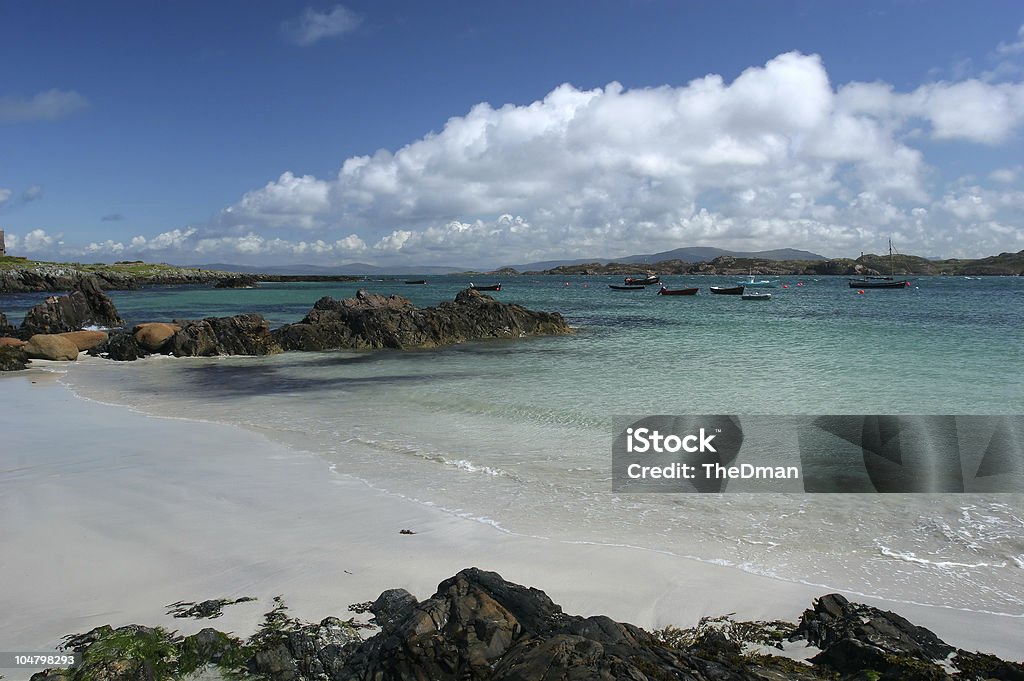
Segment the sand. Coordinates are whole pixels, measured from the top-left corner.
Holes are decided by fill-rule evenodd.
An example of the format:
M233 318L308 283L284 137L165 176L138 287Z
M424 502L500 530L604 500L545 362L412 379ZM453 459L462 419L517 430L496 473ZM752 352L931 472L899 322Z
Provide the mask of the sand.
M430 596L441 581L470 565L498 572L507 579L542 589L567 612L582 615L604 614L648 628L693 625L701 616L735 613L738 619L795 619L825 589L750 574L737 569L626 547L566 543L507 534L493 527L386 494L335 471L313 453L295 451L248 430L216 424L155 417L79 398L59 382L59 373L36 369L0 378L0 651L44 651L53 649L62 635L104 624L160 624L187 634L209 625L241 634L252 632L276 594L283 595L293 615L315 621L331 615L348 618L347 605L373 599L386 588L403 587L422 599ZM954 645L1020 660L1022 619L879 600L848 594L849 599L896 611ZM165 603L256 596L259 601L227 607L221 619L196 621L170 618ZM30 672L3 670L8 679L26 678Z

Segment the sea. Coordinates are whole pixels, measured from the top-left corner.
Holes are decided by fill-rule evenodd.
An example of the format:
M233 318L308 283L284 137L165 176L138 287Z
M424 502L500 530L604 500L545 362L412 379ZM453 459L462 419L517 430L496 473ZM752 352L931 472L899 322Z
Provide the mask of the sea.
M352 476L379 490L510 533L564 542L630 546L734 567L757 574L893 601L1024 617L1024 495L1011 493L859 493L749 492L730 484L720 493L613 493L611 459L614 421L624 415L733 415L743 419L808 415L1024 415L1024 277L921 277L902 290L852 290L842 277L783 277L767 302L708 294L708 286L735 284L737 277L663 276L669 288L701 287L698 296L658 297L656 289L613 291L621 277L501 276L502 291L488 295L537 310L560 312L577 332L568 336L480 341L425 351L297 352L265 357L159 358L121 363L97 359L73 365L62 379L77 395L155 415L234 424L322 458L324 475ZM128 323L259 313L273 326L300 320L320 296L349 297L359 289L407 297L420 306L437 305L470 284L498 284L499 277L426 276L427 285L406 285L401 278L341 283L262 283L258 289L229 290L184 286L109 293ZM0 308L15 320L39 295L0 298Z

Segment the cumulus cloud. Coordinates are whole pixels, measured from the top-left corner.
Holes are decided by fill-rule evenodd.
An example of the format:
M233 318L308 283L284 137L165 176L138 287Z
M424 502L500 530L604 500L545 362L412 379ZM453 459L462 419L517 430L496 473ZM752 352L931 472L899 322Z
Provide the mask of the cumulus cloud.
M12 190L7 188L0 187L0 206L2 206L8 202L13 194Z
M89 103L85 97L74 91L65 91L53 89L37 94L30 98L14 95L0 97L0 123L15 123L32 121L57 120L71 115L88 107Z
M275 180L248 192L205 224L123 242L95 244L96 252L187 255L194 258L340 262L356 257L383 265L408 263L483 266L582 256L604 257L698 245L750 250L788 246L842 256L879 248L890 235L903 251L969 257L1022 246L1024 230L1012 230L1024 208L1012 186L1019 168L992 171L989 188L973 178L943 180L929 159L947 144L989 146L1011 143L1024 123L1024 84L971 79L928 83L904 92L884 82L833 85L821 57L791 52L744 71L730 83L714 73L678 86L629 89L616 82L590 90L563 83L538 101L523 105L481 103L406 146L342 160L336 175L324 177L284 172Z
M27 203L41 199L43 196L43 187L37 184L33 184L26 188L21 194L22 201Z
M885 83L850 83L834 89L821 57L792 52L746 70L730 84L714 73L677 87L627 89L619 83L585 91L565 83L530 105L494 107L486 102L400 149L346 159L335 177L320 178L288 172L225 209L210 225L211 233L235 235L285 229L322 233L353 228L379 258L402 255L437 262L482 258L494 263L577 254L610 255L695 244L756 248L790 245L834 252L860 252L867 235L900 227L915 238L928 238L913 210L933 205L934 169L928 165L924 143L933 147L949 140L985 145L1005 143L1024 123L1024 84L971 81L929 83L904 93Z
M299 16L290 19L282 24L281 29L283 34L288 41L299 46L308 46L327 38L336 38L355 30L361 22L361 17L352 11L341 5L337 5L329 10L322 12L307 7Z

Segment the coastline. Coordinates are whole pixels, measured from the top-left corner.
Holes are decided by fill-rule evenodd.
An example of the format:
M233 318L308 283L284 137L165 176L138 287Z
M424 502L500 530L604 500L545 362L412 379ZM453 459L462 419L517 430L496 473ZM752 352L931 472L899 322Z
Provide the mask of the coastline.
M490 526L374 490L360 481L332 472L318 455L293 450L260 434L232 426L152 416L80 398L59 382L59 374L43 368L0 377L0 432L5 433L0 486L1 542L17 549L0 555L0 570L7 586L0 602L6 616L0 626L0 641L5 650L47 650L66 634L105 624L158 624L192 634L210 623L171 618L162 606L177 601L254 595L259 601L229 607L214 626L244 635L253 630L275 595L282 594L295 616L316 621L331 614L345 617L348 604L374 599L384 589L403 587L422 599L433 593L437 583L470 565L497 572L509 580L542 589L567 612L585 615L603 614L644 627L691 626L702 616L735 613L737 619L795 619L827 589L755 575L736 569L635 548L559 542L509 534ZM1018 660L1020 641L1011 634L1020 618L891 602L848 594L854 600L894 611L957 646Z

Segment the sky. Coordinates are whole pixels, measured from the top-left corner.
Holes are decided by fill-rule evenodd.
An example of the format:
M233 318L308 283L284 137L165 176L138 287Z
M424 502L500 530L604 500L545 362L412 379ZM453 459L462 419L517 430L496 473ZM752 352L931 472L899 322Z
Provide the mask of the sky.
M273 2L182 0L173 3L0 0L0 221L10 254L63 261L338 265L492 267L568 258L604 258L699 245L749 251L789 247L838 258L886 252L888 238L899 252L932 257L981 257L1024 248L1024 3L1013 1L594 0Z

